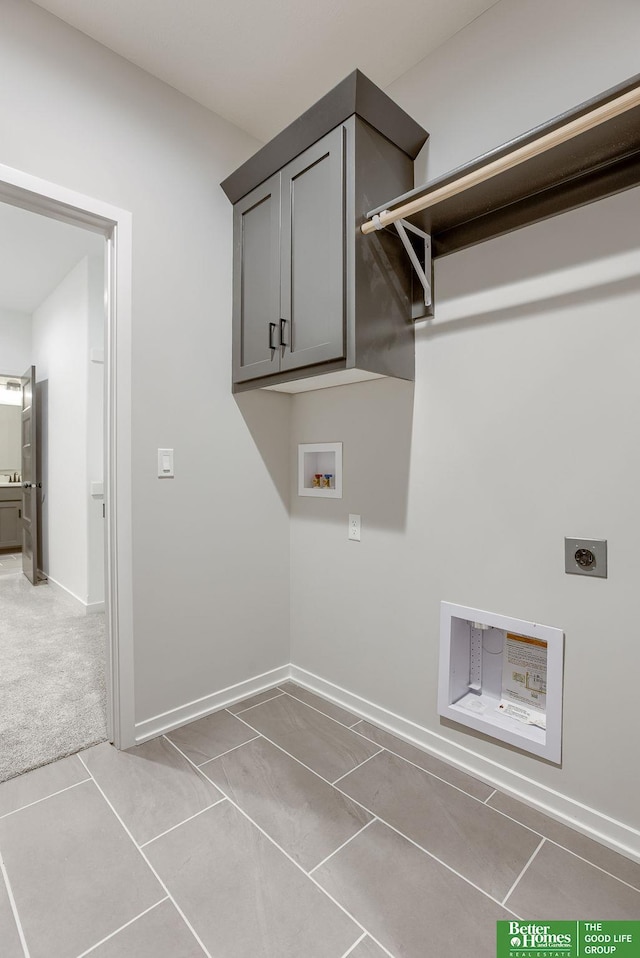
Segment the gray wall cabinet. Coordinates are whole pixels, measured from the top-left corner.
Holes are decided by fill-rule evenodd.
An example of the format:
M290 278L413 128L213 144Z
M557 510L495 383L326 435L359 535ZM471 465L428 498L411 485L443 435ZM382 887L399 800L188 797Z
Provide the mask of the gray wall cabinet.
M280 264L280 175L276 174L237 203L234 209L233 307L234 311L233 362L234 383L279 372Z
M234 205L233 390L262 387L293 391L381 376L414 378L413 286L410 265L394 230L364 238L359 229L374 199L390 190L405 191L413 185L413 151L426 140L426 132L358 72L354 88L352 76L335 90L351 84L339 110L322 109L327 99L336 106L335 91L305 114L302 131L296 121L222 184ZM367 114L382 131L358 113L358 90L375 99ZM389 138L390 132L399 140L397 122L412 146L403 148ZM337 118L339 122L327 131L326 125ZM271 171L275 162L282 163L276 172ZM339 119L346 109L352 113Z
M342 358L344 354L343 313L343 224L344 216L343 131L339 128L321 139L282 170L237 203L234 212L234 383Z

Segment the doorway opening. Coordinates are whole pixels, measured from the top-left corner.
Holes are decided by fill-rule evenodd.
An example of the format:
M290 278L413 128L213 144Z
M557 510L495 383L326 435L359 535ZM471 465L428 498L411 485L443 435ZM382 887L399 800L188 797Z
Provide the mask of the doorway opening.
M104 737L121 749L134 745L133 658L131 563L131 335L131 215L126 211L0 165L0 204L14 213L27 211L49 226L64 224L85 240L90 251L51 292L47 319L56 314L58 285L83 290L93 297L94 316L100 316L101 329L88 323L81 340L83 371L80 384L67 364L78 343L70 330L63 332L69 304L60 294L57 333L41 354L55 367L55 396L53 373L36 365L34 395L29 397L28 376L17 375L16 358L0 339L0 369L12 392L20 381L22 427L20 467L0 462L0 500L20 493L21 505L4 508L0 501L0 535L19 539L13 526L17 517L21 544L0 546L0 583L7 555L22 566L24 545L31 546L39 574L33 581L47 580L47 586L31 585L24 575L14 575L15 584L39 597L56 595L80 625L100 644L107 702L103 707ZM25 478L25 445L28 453L32 439L41 448L31 473ZM65 625L49 651L64 647L70 632ZM41 422L37 429L24 429L32 411ZM47 607L43 614L53 635L54 613ZM60 398L66 394L69 413L60 415ZM64 751L37 761L39 765L63 755ZM48 720L55 724L54 706L46 710ZM44 609L42 597L32 625ZM0 625L12 629L11 614ZM40 533L30 523L40 518ZM29 613L15 620L30 623Z
M0 538L0 711L3 745L0 755L0 781L106 739L106 656L103 468L104 464L104 374L105 238L87 230L0 202L0 358L14 362L0 395L0 478L1 513ZM12 562L5 559L8 550L18 556L17 582L9 579Z

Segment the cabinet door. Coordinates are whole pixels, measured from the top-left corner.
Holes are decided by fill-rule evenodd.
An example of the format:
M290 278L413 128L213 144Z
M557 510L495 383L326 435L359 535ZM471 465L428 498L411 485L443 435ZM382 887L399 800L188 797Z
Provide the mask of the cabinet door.
M20 517L21 509L21 500L13 501L0 502L0 548L13 548L20 547L22 538Z
M281 369L285 370L342 358L345 354L344 315L344 238L343 225L344 163L343 128L339 127L320 140L285 167L281 173L282 206L281 221Z
M280 286L280 174L278 173L244 197L234 207L233 320L233 382L239 382L279 372Z

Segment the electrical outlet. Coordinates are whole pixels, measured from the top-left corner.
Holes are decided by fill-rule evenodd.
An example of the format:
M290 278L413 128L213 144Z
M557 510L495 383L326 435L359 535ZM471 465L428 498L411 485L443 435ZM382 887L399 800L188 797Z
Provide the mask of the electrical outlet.
M607 540L565 538L565 573L574 574L607 578Z
M349 514L348 529L348 539L356 541L360 541L361 537L361 515Z

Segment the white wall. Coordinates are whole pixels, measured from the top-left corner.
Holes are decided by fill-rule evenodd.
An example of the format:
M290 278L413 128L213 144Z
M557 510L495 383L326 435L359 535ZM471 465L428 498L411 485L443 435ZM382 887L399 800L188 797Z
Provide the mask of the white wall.
M8 310L0 308L0 374L21 376L31 363L31 318L29 314L14 310Z
M0 81L18 94L3 98L0 108L4 163L133 211L132 429L133 433L133 573L136 716L138 723L280 666L289 661L289 532L287 511L288 401L274 395L236 403L230 391L232 210L218 184L260 145L250 137L25 0L0 0ZM175 447L176 479L157 480L157 447Z
M88 597L87 449L88 391L89 262L85 256L33 313L33 357L42 418L40 452L42 472L42 541L43 547L42 566L44 573L85 604Z
M637 423L640 395L637 358L640 347L640 190L635 190L436 262L436 321L418 326L416 385L381 381L298 395L294 400L293 442L344 441L344 500L292 499L292 661L307 672L418 725L413 732L434 748L509 785L640 853L636 696L625 677L640 674L636 595L640 560L635 544L640 458ZM388 92L431 132L428 173L435 177L636 73L640 6L631 0L503 0L393 85ZM563 628L566 634L564 748L561 768L438 720L436 704L440 603L443 599ZM564 574L563 537L576 535L609 539L609 579L595 580ZM362 514L362 542L347 542L347 513Z

